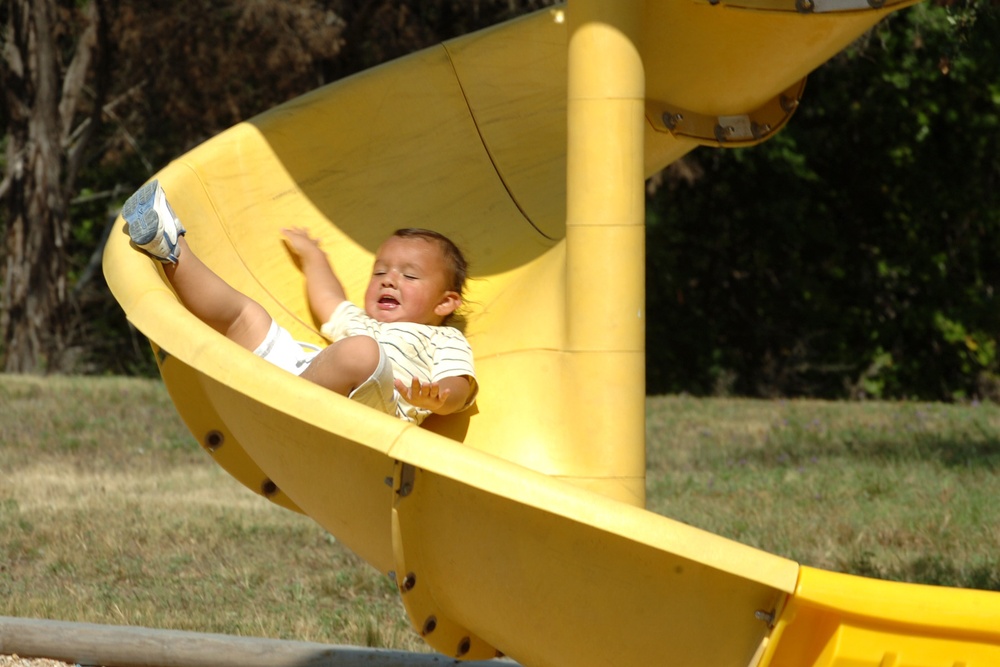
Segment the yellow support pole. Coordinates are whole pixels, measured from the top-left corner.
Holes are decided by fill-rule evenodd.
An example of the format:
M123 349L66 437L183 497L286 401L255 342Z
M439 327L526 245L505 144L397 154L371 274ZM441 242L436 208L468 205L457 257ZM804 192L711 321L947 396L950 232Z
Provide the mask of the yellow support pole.
M566 353L572 357L566 379L569 389L579 400L571 426L577 434L564 442L576 443L577 471L581 461L593 474L569 480L614 498L640 506L644 505L644 378L644 132L645 77L638 43L643 9L641 0L573 0L568 7L567 189L566 270Z

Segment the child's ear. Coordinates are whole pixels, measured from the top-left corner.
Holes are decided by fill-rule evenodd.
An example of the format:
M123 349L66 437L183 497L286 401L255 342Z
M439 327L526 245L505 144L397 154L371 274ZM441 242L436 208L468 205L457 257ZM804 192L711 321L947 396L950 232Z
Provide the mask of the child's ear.
M462 302L461 296L456 291L446 291L441 300L436 306L434 310L435 314L443 318L446 318L455 312L461 306Z

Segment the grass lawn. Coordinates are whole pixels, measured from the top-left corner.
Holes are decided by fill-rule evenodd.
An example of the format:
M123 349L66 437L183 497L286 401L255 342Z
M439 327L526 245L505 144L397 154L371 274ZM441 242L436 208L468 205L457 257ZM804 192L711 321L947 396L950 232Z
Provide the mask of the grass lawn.
M427 651L408 625L393 583L354 556L308 518L283 510L245 489L211 461L181 423L160 381L118 378L41 378L0 376L0 615L140 626ZM991 404L842 403L652 397L647 404L648 509L808 565L890 579L1000 590L1000 503L995 499L1000 467L1000 408Z
M952 405L918 403L855 403L802 401L701 400L673 397L649 398L647 422L648 464L648 506L651 510L811 566L887 579L1000 591L1000 504L997 499L1000 476L1000 408L994 404Z

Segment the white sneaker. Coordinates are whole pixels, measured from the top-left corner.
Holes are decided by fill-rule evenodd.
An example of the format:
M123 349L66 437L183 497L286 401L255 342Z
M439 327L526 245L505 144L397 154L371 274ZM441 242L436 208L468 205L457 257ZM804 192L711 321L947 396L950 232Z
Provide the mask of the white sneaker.
M130 238L134 245L162 262L177 263L178 253L177 243L179 236L185 234L185 230L167 202L165 194L156 179L137 190L125 203L121 214L128 224Z

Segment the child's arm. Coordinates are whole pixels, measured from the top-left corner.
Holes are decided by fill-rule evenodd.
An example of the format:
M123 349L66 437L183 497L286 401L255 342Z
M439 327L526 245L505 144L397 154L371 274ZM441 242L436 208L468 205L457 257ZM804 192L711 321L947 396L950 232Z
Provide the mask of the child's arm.
M339 279L336 276L326 255L320 248L317 241L311 238L305 228L287 228L282 231L288 246L299 259L306 281L307 295L311 310L320 322L327 322L338 305L347 299Z
M421 383L417 378L413 378L410 385L397 378L394 383L397 390L410 404L416 407L430 410L436 414L445 415L458 411L465 407L469 399L472 388L472 384L466 376L453 376L444 378L437 382L427 383Z

